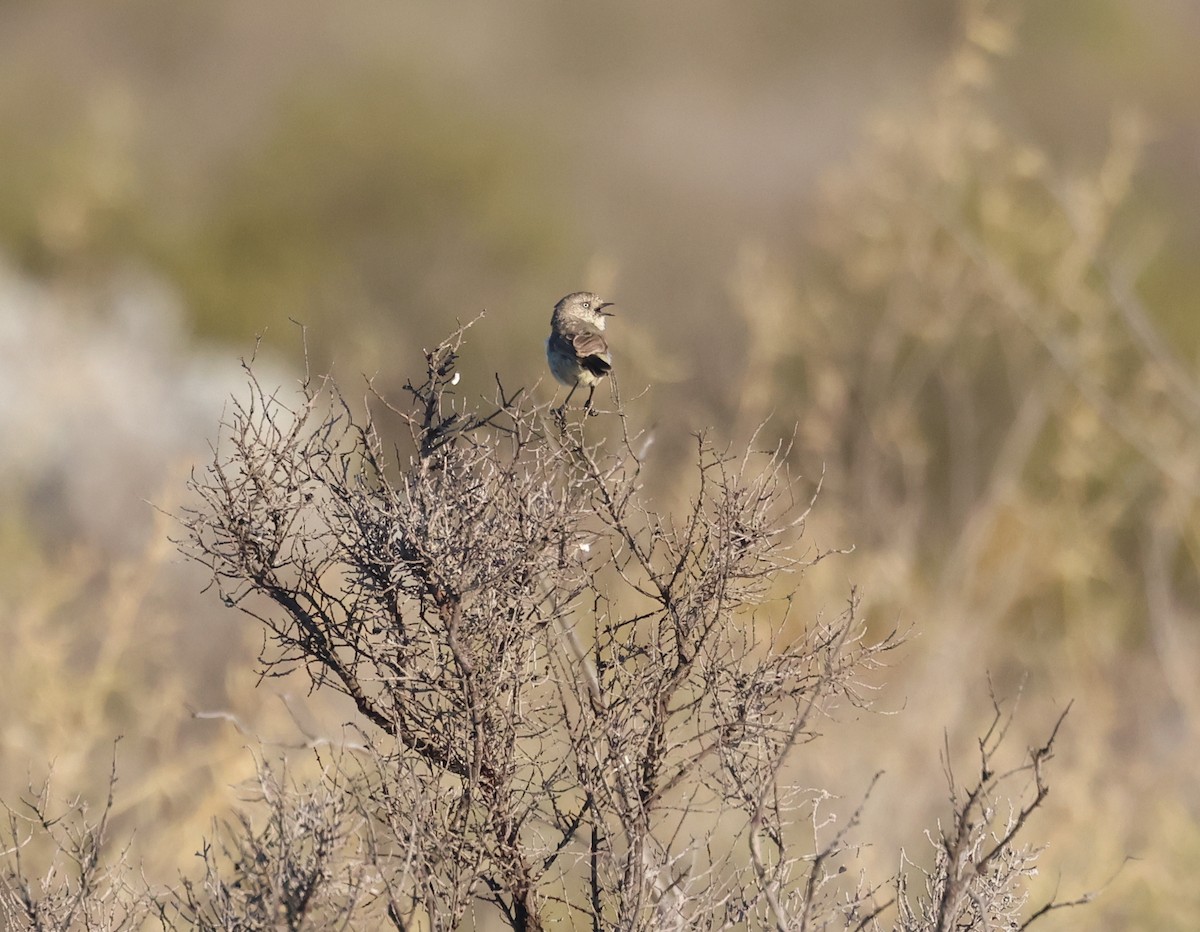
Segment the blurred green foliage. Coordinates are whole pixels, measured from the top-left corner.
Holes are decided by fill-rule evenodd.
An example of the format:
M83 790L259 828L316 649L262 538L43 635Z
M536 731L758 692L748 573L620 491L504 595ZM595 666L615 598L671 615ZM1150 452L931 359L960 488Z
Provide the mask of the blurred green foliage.
M570 254L572 235L540 154L515 128L464 106L451 107L422 98L419 81L397 67L308 78L285 91L264 125L257 126L200 179L179 179L139 149L138 101L119 89L91 101L60 82L39 75L29 93L0 102L0 116L23 131L0 135L0 241L19 266L38 276L96 280L127 263L149 264L176 285L200 333L244 342L268 328L289 334L289 318L343 335L382 325L397 330L475 310L489 297L509 296Z
M560 210L536 181L541 170L538 153L510 129L463 108L452 113L420 98L418 81L396 74L371 72L332 82L310 80L288 92L273 120L223 170L207 205L195 220L172 231L155 249L165 269L179 282L196 313L211 332L245 336L246 308L254 308L253 324L278 324L290 317L310 323L386 316L404 295L406 305L448 312L467 304L467 283L492 282L503 293L547 264L561 261L568 238Z

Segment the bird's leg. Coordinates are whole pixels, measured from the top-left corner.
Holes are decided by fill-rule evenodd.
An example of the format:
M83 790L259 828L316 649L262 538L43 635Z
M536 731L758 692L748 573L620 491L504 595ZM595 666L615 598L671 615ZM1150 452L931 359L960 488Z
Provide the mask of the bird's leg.
M578 381L572 387L563 403L555 411L560 414L565 411L574 392L578 387Z
M594 382L590 387L588 397L583 406L588 415L596 416L599 413L592 409L592 400L597 385Z

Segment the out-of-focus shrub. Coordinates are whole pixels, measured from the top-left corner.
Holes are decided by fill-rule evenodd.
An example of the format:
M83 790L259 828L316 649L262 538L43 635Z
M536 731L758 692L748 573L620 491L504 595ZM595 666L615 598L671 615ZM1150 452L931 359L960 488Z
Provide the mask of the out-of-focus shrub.
M1146 855L1145 846L1195 848L1195 826L1175 818L1169 796L1196 794L1193 758L1200 742L1200 694L1193 671L1200 660L1197 553L1200 548L1200 387L1191 361L1197 348L1171 344L1168 313L1145 302L1139 288L1154 225L1137 206L1136 172L1147 130L1135 111L1113 110L1107 154L1090 168L1066 169L1011 126L996 78L1017 36L1012 23L984 4L966 5L965 37L919 110L879 117L856 160L830 177L816 239L818 260L799 273L765 251L747 252L733 282L756 354L741 391L747 421L772 414L784 432L799 418L797 454L810 475L824 467L833 527L858 544L858 562L875 617L921 619L923 668L899 687L914 708L942 708L980 666L1011 686L1030 677L1033 695L1073 695L1081 702L1083 739L1073 749L1102 789L1068 789L1055 846L1116 870L1126 854ZM1078 802L1086 797L1102 805L1104 831L1078 845L1084 821ZM1169 920L1165 914L1142 917L1149 929ZM919 730L920 713L893 724ZM778 404L788 393L799 399L795 410Z

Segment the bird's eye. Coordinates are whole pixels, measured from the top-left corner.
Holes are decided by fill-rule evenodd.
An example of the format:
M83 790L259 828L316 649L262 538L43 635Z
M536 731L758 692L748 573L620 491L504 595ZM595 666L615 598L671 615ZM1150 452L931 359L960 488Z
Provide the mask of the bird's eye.
M583 302L582 304L582 308L586 310L590 309L591 305L590 302Z

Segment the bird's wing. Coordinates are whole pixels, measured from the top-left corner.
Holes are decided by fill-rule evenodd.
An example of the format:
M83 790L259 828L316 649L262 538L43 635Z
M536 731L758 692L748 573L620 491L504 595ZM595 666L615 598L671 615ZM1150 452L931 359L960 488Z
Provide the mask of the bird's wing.
M571 334L570 341L579 364L597 378L605 376L612 368L612 358L606 341L600 333L588 330Z
M593 356L603 358L606 362L610 360L609 348L603 336L595 332L581 332L570 335L570 341L576 355L581 361L587 357Z

